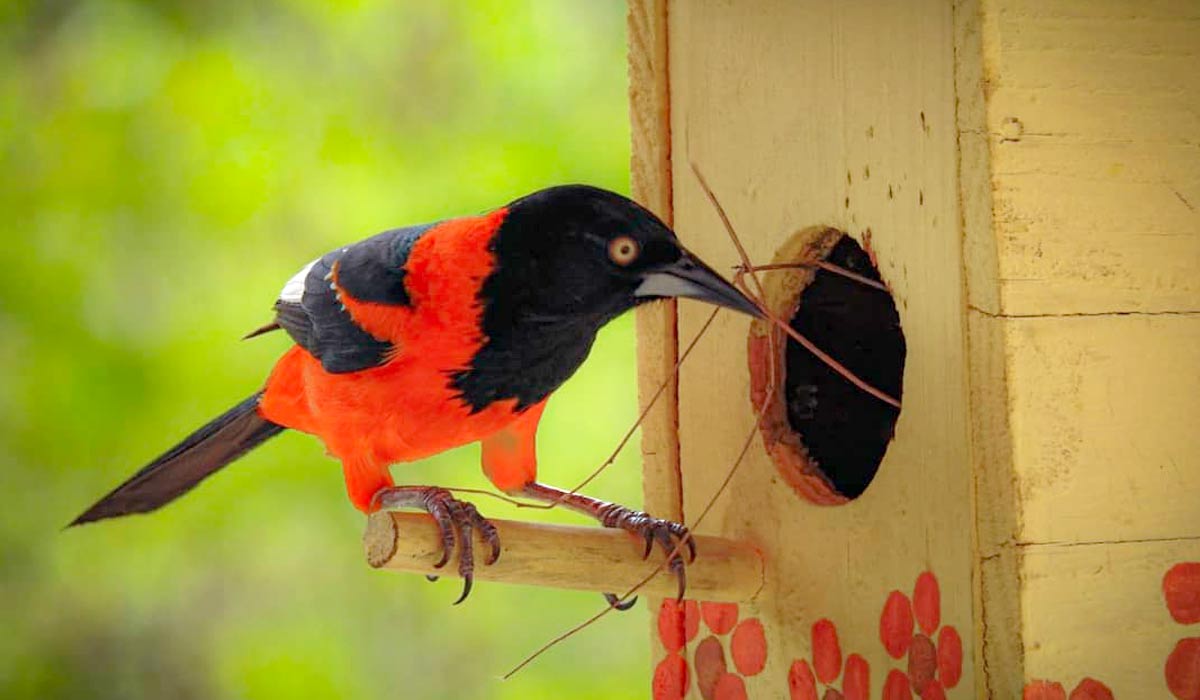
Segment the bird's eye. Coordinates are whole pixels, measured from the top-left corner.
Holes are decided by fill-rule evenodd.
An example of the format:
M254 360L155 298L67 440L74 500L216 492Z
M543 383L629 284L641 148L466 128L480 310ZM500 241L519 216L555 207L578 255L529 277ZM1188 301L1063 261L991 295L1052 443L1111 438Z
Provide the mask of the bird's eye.
M609 243L608 251L610 259L616 264L624 267L630 265L636 260L640 253L640 245L636 240L628 236L618 236Z

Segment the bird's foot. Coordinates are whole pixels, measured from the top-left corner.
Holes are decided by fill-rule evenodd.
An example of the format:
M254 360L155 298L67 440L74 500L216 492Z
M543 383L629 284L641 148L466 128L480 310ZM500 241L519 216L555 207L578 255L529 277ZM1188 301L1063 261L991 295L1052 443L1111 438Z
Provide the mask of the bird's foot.
M439 529L442 541L442 557L434 566L439 569L449 562L457 541L459 548L458 572L464 581L463 591L455 605L465 600L472 588L474 565L474 549L473 532L477 530L490 548L490 553L483 563L489 566L499 558L501 550L497 528L479 513L474 504L454 498L446 489L422 486L403 486L380 489L372 499L372 508L390 510L406 508L418 508L427 511L434 519Z
M696 546L687 528L682 524L654 517L643 512L537 482L529 482L514 493L555 505L559 505L595 518L605 527L622 529L640 536L646 541L643 559L647 558L657 541L668 558L668 568L678 579L678 595L681 600L686 588L685 562L679 551L686 541L690 561L694 561L696 554ZM626 610L634 604L635 598L622 602L615 594L605 593L605 598L611 607Z
M639 598L636 595L623 601L618 595L611 593L604 593L602 594L609 606L619 612L623 612L633 608Z
M688 562L694 561L696 556L696 547L687 527L679 523L650 516L646 513L615 504L605 504L595 515L604 527L622 529L640 536L644 539L645 545L643 560L649 556L656 542L668 558L667 568L678 578L678 599L682 600L686 587L686 565L681 551L685 543L688 553Z

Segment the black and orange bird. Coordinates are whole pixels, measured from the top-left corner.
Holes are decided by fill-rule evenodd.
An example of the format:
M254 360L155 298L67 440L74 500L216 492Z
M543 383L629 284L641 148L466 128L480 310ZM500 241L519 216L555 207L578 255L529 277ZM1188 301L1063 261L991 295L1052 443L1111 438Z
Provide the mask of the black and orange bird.
M761 313L750 300L682 246L673 232L648 210L617 194L581 184L540 190L486 214L391 230L333 251L307 265L286 283L274 306L275 320L250 336L282 328L294 341L260 390L182 440L76 518L71 525L154 510L193 489L200 481L287 428L317 435L342 466L350 502L365 514L381 509L424 509L438 522L444 547L439 567L446 564L457 546L465 597L469 591L474 563L472 532L477 531L490 548L485 563L495 562L501 551L496 529L472 505L435 486L395 486L389 468L476 441L482 442L482 467L488 479L503 492L562 505L596 518L603 526L626 529L671 552L687 531L681 524L537 482L535 432L549 397L585 360L601 326L644 301L685 296L757 316ZM670 563L683 585L683 560L677 553Z

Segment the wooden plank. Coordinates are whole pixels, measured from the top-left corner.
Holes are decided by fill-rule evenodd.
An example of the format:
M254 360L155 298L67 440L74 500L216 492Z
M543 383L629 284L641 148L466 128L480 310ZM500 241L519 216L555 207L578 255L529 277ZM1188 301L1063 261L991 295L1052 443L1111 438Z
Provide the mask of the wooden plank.
M880 643L880 614L890 590L912 593L917 574L933 570L941 584L941 620L960 629L967 660L957 694L970 693L974 683L971 480L968 460L962 277L958 200L952 7L949 2L878 3L829 1L752 3L688 2L671 5L670 42L675 224L686 243L719 268L736 264L733 248L685 164L692 158L703 169L756 261L765 262L795 229L827 223L861 236L868 230L884 276L895 289L909 346L903 411L895 440L874 483L861 498L845 506L820 507L801 500L784 482L757 442L700 531L747 538L765 551L769 583L755 606L742 606L739 614L762 622L768 651L763 671L741 677L750 697L781 697L793 661L812 661L811 628L823 617L836 625L844 654L859 653L868 661L874 696L890 670L906 662L890 659ZM755 423L747 397L747 320L723 313L684 366L680 384L680 427L685 513L703 510ZM708 313L698 305L680 302L680 337L689 338Z
M1148 312L1200 310L1200 217L1191 201L1200 199L1200 150L1169 145L1109 147L1101 149L1090 145L1041 148L1038 144L1000 144L993 156L998 186L994 194L997 230L1006 236L1000 270L1005 315L1024 315L1144 311ZM1158 156L1159 169L1181 169L1185 161L1196 171L1187 178L1163 176L1156 181L1129 181L1120 175L1126 168L1125 153L1139 151L1137 158ZM1046 161L1074 163L1088 171L1084 173L1054 173Z
M1200 433L1196 429L1200 405L1200 314L1009 319L1008 345L1013 465L1022 519L1016 535L1019 542L1064 543L1200 537L1200 499L1183 495L1200 493Z
M977 633L978 641L976 663L979 670L978 695L989 697L1019 697L1022 688L1024 652L1022 646L1020 572L1022 551L1015 546L1021 509L1013 474L1009 387L1008 321L972 311L968 318L972 455L976 505L976 527Z
M667 40L667 0L629 0L627 21L631 146L631 190L633 198L654 212L669 226L673 223L671 169L670 106ZM676 302L666 301L640 307L636 312L639 405L645 414L641 427L644 509L655 516L684 521L678 435L678 394L675 366L678 355ZM666 653L659 640L657 619L650 617L650 653L653 666L661 664ZM663 599L647 599L647 608L657 611L664 603Z
M629 86L632 147L631 164L631 188L634 199L653 211L670 226L672 221L666 10L666 0L630 0L627 21L629 48ZM677 391L673 372L678 352L676 333L676 309L673 300L641 307L637 311L639 402L644 411L655 396L660 396L642 423L643 482L646 509L662 517L677 519L682 518L678 449Z
M1200 490L1200 441L1193 427L1200 408L1200 314L1024 318L994 318L976 311L970 317L973 448L978 508L981 660L989 695L1016 698L1024 682L1034 678L1060 680L1068 690L1084 675L1096 676L1114 688L1160 679L1166 641L1160 619L1161 601L1154 598L1154 585L1128 582L1124 566L1148 576L1138 557L1149 557L1161 578L1164 558L1147 555L1171 543L1187 543L1176 557L1200 559L1200 502L1190 496ZM1136 654L1110 655L1120 645L1136 650ZM1152 661L1160 674L1147 677L1146 665ZM1128 638L1111 630L1132 630ZM1097 646L1096 638L1115 640ZM1124 696L1158 695L1144 691Z
M1020 626L1019 551L1012 546L1020 508L1012 485L1011 436L1009 427L1006 341L1003 322L972 309L968 315L967 331L971 449L976 519L974 573L976 695L980 697L1017 697L1021 691L1023 653ZM988 135L986 90L988 81L984 62L985 36L994 34L992 13L983 12L980 0L954 0L956 123L959 136L959 187L963 242L963 263L967 298L972 307L999 310L1001 289L998 280L1000 253L997 237L993 233L992 150L997 140Z
M1108 686L1117 698L1171 698L1164 679L1164 663L1179 639L1197 636L1197 627L1175 623L1164 601L1162 582L1167 570L1179 562L1200 560L1200 539L1183 540L1142 543L1113 543L1068 546L1044 545L1024 547L1022 624L1025 630L1025 680L1042 679L1060 682L1068 692L1082 677L1092 677Z
M1200 222L1193 201L1200 192L1200 157L1197 78L1200 73L1200 7L1193 2L1074 2L1067 0L961 0L956 3L961 184L969 316L972 446L977 504L981 695L1018 697L1027 679L1060 681L1069 692L1085 674L1102 679L1121 697L1166 697L1161 681L1168 627L1144 621L1163 611L1157 581L1171 556L1194 556L1200 509L1193 506L1198 445L1188 428L1196 411L1197 311L1200 307Z
M982 265L993 264L1000 283L994 288L984 283L971 285L971 304L991 314L1024 316L1054 314L1181 311L1200 311L1200 159L1200 6L1193 2L1122 3L1034 2L1026 0L987 3L979 21L986 106L986 127L994 200L994 240L975 239L967 248L995 257L975 256Z

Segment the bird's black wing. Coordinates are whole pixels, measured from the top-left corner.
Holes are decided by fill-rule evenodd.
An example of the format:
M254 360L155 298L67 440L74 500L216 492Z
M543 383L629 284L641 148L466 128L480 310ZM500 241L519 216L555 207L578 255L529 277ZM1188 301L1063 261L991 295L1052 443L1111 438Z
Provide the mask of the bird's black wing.
M276 321L295 341L318 359L326 371L333 373L353 372L381 365L392 348L391 343L371 336L355 322L343 304L343 295L361 301L408 306L412 304L404 284L405 271L404 266L413 245L433 224L427 224L388 231L347 247L332 251L310 264L288 282L275 305ZM333 273L336 265L336 281Z

